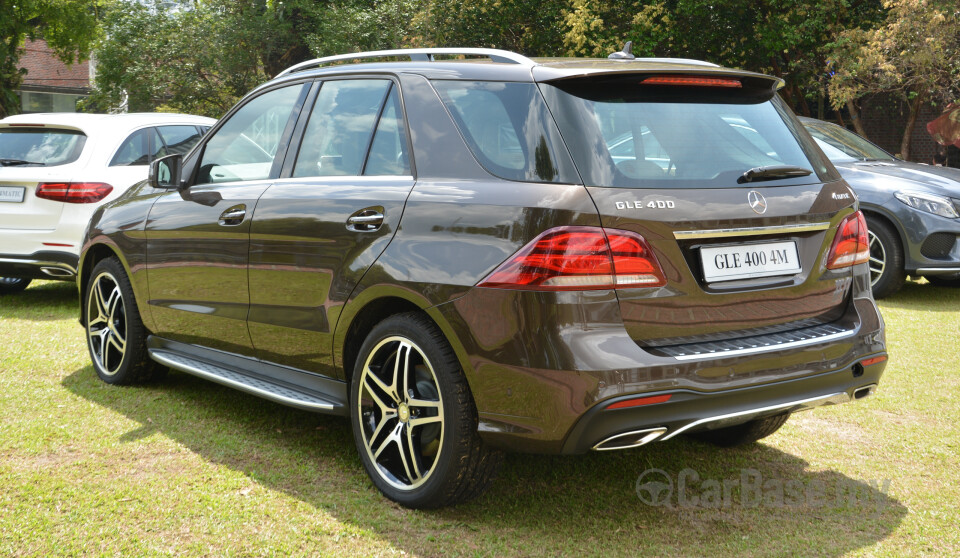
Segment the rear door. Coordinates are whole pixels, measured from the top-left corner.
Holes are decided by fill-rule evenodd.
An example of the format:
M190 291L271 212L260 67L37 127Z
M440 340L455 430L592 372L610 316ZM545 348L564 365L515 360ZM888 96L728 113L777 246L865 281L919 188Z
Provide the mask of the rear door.
M399 223L404 204L413 184L399 91L392 79L367 79L332 80L323 82L304 127L300 144L289 150L283 176L265 192L258 202L251 229L249 331L262 359L321 374L333 376L332 335L341 309L358 281L387 245Z
M837 320L847 309L851 267L837 272L825 269L825 259L841 218L851 213L855 197L784 106L774 96L774 81L758 77L696 78L678 85L674 76L644 84L649 76L623 75L541 85L601 216L604 228L638 232L649 242L666 275L667 285L658 289L618 289L622 316L628 332L640 345L674 355L674 347L728 341L757 335L800 330ZM737 348L737 342L720 346L720 350Z

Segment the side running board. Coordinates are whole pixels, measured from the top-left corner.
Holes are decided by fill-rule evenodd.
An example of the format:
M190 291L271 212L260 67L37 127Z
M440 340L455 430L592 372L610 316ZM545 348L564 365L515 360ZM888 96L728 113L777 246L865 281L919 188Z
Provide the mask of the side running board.
M346 410L341 403L326 398L321 394L266 377L228 368L176 352L158 348L148 349L149 356L154 360L171 368L286 405L307 410L338 414L343 414Z

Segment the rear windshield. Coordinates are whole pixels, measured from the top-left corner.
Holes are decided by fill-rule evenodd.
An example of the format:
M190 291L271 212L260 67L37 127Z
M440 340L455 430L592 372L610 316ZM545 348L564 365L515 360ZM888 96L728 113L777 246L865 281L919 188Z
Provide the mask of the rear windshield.
M80 132L74 130L39 128L0 128L0 166L54 166L72 163L79 158L87 137Z
M749 186L737 183L742 174L751 168L784 165L804 168L813 172L809 176L777 179L776 185L794 185L820 181L830 171L809 140L799 133L799 123L778 100L754 94L737 97L735 92L706 87L654 87L641 85L636 77L612 80L550 84L540 86L586 185L631 188L719 188Z

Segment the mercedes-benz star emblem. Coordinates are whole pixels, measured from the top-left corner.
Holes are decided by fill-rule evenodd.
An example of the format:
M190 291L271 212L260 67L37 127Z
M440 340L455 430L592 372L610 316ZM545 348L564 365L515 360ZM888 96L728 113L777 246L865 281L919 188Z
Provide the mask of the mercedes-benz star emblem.
M760 193L755 190L751 190L748 194L748 202L751 209L758 214L762 214L766 212L767 208L767 203L764 197Z

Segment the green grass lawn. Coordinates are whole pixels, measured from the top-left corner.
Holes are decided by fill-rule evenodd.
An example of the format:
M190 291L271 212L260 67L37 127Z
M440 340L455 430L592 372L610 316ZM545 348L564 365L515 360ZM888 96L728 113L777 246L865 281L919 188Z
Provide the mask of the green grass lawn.
M425 512L406 510L381 497L361 469L346 420L293 410L176 372L154 386L117 388L100 383L90 365L79 325L75 287L69 283L39 282L20 295L0 300L0 556L96 555L521 555L732 555L741 556L828 555L960 555L960 350L960 291L911 282L899 294L880 304L888 327L889 364L877 395L860 402L798 414L776 435L747 449L719 450L682 438L633 450L568 457L509 455L497 481L481 499L456 508ZM693 469L701 478L689 493L706 498L709 480L739 479L745 469L767 480L759 506L745 506L744 493L732 488L730 506L651 506L641 502L634 487L646 469L662 469L674 481L682 469ZM777 482L801 495L780 506Z

